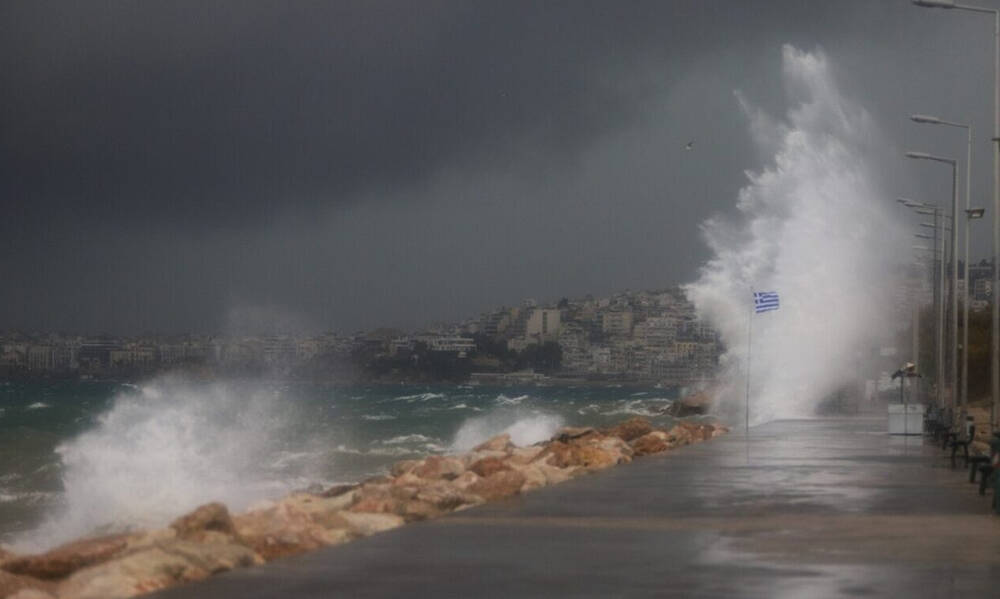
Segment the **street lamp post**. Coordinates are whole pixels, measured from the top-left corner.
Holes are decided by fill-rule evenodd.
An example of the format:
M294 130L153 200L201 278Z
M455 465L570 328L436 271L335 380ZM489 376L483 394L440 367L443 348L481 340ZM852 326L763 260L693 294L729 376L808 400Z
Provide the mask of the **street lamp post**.
M1000 302L998 284L1000 248L1000 9L957 4L954 0L912 0L916 6L931 8L954 9L985 14L992 14L994 18L994 112L993 145L993 219L991 285L991 343L990 347L991 377L991 412L990 421L991 429L995 429L997 424L996 420L1000 407Z
M956 228L958 205L957 172L958 164L957 160L920 152L907 152L906 156L911 159L926 160L948 164L952 169L952 216L951 251L950 259L951 265L951 282L950 295L951 303L950 334L951 338L949 342L951 357L950 369L951 393L951 406L956 406L957 378L958 372L957 368L958 352L957 321L957 242Z
M945 257L943 209L936 205L932 205L929 209L924 207L915 211L920 214L933 216L933 250L932 257L934 268L936 329L935 330L935 362L936 400L939 408L944 408L943 390L945 382L944 371L944 330L945 274L944 269Z
M944 407L943 395L944 377L943 341L944 333L944 258L943 211L938 205L918 202L900 197L897 201L923 215L932 215L934 220L932 225L934 233L932 237L923 236L933 241L933 248L919 247L915 246L916 249L932 251L932 294L935 317L935 401L940 408Z
M968 324L969 302L969 226L972 219L971 198L971 170L973 139L973 130L971 125L948 121L934 116L922 115L913 115L910 119L917 123L940 125L965 129L967 133L967 151L965 189L965 210L966 214L964 234L964 254L963 277L965 284L965 292L962 299L963 313L962 370L959 402L960 408L960 422L964 422L968 398ZM957 227L957 221L953 220L952 226ZM952 318L957 323L957 312ZM954 230L953 235L958 233Z

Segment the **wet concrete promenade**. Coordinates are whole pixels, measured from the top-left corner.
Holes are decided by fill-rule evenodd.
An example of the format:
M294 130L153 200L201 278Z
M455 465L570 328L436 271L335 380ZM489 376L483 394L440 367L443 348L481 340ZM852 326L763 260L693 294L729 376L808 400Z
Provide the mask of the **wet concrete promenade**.
M460 512L432 522L415 524L349 544L255 568L234 572L160 594L157 598L502 597L1000 597L1000 518L989 515L989 497L980 497L963 470L951 470L943 451L916 438L888 437L885 417L776 422L752 430L748 441L740 432L524 495L516 499Z

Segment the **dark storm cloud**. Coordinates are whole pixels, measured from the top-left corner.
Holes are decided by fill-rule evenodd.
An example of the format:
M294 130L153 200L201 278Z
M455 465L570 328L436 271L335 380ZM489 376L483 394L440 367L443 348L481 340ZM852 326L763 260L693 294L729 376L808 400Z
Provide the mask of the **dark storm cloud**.
M944 20L900 2L851 1L455 2L365 0L361 2L7 2L0 5L0 277L0 328L18 326L93 331L223 329L231 314L286 313L293 320L343 328L454 319L529 295L541 298L683 282L705 257L696 224L714 212L731 208L746 170L767 159L755 153L732 92L739 87L751 101L780 117L786 106L780 82L780 46L825 47L840 77L896 138L910 135L903 113L974 109L977 122L990 116L980 93L988 72L989 38L972 19ZM983 36L983 65L976 46L962 45ZM696 152L684 154L682 145L697 137Z
M516 6L503 3L365 2L330 3L114 3L4 4L0 75L3 120L0 159L4 163L3 191L16 207L15 218L30 220L64 214L76 219L175 220L208 225L229 224L270 214L290 203L336 203L359 189L395 187L425 177L446 162L473 157L488 159L511 153L525 134L555 152L569 150L623 118L622 105L629 101L599 73L630 57L658 30L651 6L615 15L604 5L561 7L551 2Z
M669 60L661 76L674 77L693 56L716 43L734 43L810 14L795 4L691 2L418 2L367 0L360 2L4 3L0 58L2 191L14 208L14 220L30 222L64 216L75 220L178 221L186 225L229 226L291 208L340 203L359 190L396 188L418 181L453 162L503 160L527 141L554 157L571 152L632 116L636 93L618 88L615 75L653 57Z

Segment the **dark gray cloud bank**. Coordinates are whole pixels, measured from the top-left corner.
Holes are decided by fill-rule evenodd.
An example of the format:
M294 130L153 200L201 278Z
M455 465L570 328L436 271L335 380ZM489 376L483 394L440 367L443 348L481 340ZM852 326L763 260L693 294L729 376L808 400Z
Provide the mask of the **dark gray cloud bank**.
M667 285L690 280L706 255L697 226L708 215L731 209L746 169L759 168L768 157L755 154L733 90L779 117L787 106L779 75L781 44L823 48L836 67L839 83L871 111L896 147L961 154L961 135L909 125L904 116L920 111L973 122L986 141L991 121L991 25L979 18L913 8L898 1L422 2L354 2L3 3L0 12L0 328L61 329L83 332L220 331L248 320L276 321L288 328L351 330L385 324L407 326L462 317L525 297L545 298ZM888 151L884 170L893 190L928 199L947 196L946 176L910 165ZM989 189L989 145L978 143L973 191L983 204Z

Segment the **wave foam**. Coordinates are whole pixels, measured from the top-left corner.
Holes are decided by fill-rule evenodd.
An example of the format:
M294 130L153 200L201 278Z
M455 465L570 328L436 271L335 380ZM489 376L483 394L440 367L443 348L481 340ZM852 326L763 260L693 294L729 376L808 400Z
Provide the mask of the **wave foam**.
M564 426L564 419L560 416L538 412L527 414L519 410L497 410L484 416L467 419L459 428L451 445L451 450L457 452L465 452L493 437L506 433L510 435L513 443L519 446L530 445L551 438L560 427Z
M736 219L715 217L702 224L703 235L714 256L701 269L698 281L685 287L700 316L716 327L727 350L720 360L722 385L718 392L719 408L732 419L741 417L747 376L748 308L752 289L780 292L781 310L753 319L750 406L752 423L812 415L822 399L843 386L854 384L859 355L891 335L890 328L898 302L892 296L899 267L910 260L906 232L887 201L880 170L881 157L895 154L882 138L870 114L839 91L823 52L803 52L786 45L783 49L783 75L793 105L782 120L773 118L736 95L749 120L752 137L762 152L773 153L773 162L758 171L748 173L749 183L738 192Z
M278 495L292 490L288 481L301 479L310 461L286 447L291 439L299 447L309 445L296 423L294 402L276 396L272 390L233 387L223 384L195 384L167 377L117 396L110 410L100 417L95 427L56 448L63 465L63 496L59 508L36 530L15 542L22 547L36 549L103 530L161 526L170 519L207 501L222 501L236 511L261 498ZM289 471L293 463L297 471Z
M511 398L503 394L499 394L495 399L496 404L503 406L514 406L519 405L525 400L530 397L527 395L523 395Z
M445 398L447 395L440 393L426 392L424 393L417 394L398 396L392 399L395 401L406 401L411 403L419 401L422 402L428 401L434 399L438 399Z
M380 421L393 420L398 417L388 414L381 413L379 414L371 414L373 415L366 414L361 416L361 419L371 421Z

